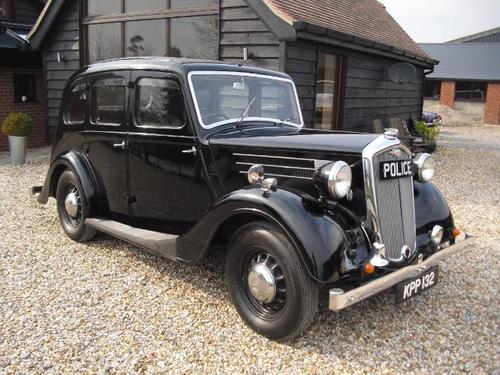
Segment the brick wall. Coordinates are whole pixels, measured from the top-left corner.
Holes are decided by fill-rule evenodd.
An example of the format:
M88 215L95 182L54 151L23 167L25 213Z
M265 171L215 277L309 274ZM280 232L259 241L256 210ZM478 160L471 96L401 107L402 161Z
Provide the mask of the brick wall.
M45 107L45 103L42 76L43 72L23 69L0 68L0 126L5 118L10 112L26 112L32 117L34 127L29 139L29 147L39 147L47 144ZM16 103L14 89L14 73L27 73L36 75L36 101L27 103ZM8 150L8 139L0 130L0 151Z
M488 86L487 91L484 122L487 124L496 125L500 125L500 83L489 83Z
M454 106L455 98L456 82L450 81L442 81L441 86L440 103L447 106L452 107Z

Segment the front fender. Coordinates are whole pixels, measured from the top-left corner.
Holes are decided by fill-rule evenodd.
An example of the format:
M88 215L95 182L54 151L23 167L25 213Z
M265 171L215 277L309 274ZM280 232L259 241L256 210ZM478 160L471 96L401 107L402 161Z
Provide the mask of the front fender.
M99 205L98 199L99 195L94 174L87 159L80 153L74 150L72 150L54 159L50 167L45 180L43 188L38 197L38 201L44 204L48 202L49 197L55 197L56 188L60 176L65 170L69 169L74 172L82 187L84 197L89 204L90 212L90 216L94 216Z
M240 215L252 215L272 222L280 228L295 244L300 256L312 277L318 281L325 282L330 280L338 265L338 254L347 249L348 243L345 233L341 226L337 223L319 207L315 201L292 191L281 189L265 193L259 188L250 188L237 191L223 198L187 233L179 239L179 257L185 261L195 263L202 259L217 230L226 222Z
M453 216L446 200L438 188L433 183L424 183L414 182L415 206L415 214L416 224L417 242L428 242L428 234L432 229L434 225L440 225L445 229L444 238L451 239L454 226ZM422 241L418 241L420 237Z

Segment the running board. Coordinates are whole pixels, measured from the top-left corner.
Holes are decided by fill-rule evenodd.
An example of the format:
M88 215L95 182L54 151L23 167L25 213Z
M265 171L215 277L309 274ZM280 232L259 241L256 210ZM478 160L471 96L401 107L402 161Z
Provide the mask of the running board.
M177 255L176 243L178 236L136 228L116 221L102 218L89 218L84 221L86 225L94 229L144 248L154 252L159 255L176 261Z

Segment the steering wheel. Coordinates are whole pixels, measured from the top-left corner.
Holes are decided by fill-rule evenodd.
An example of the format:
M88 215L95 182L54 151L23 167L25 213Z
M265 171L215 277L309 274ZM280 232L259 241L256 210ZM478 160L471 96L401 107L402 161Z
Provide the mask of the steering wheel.
M205 122L217 122L225 120L229 120L229 118L226 114L219 112L214 112L216 113L212 113L205 115L203 115L204 121Z

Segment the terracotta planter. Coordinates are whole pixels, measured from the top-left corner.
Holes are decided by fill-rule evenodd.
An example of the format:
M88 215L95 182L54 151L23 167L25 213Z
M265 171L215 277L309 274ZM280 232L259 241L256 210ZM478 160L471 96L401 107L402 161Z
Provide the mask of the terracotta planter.
M27 147L28 143L28 137L9 136L9 148L10 152L11 162L13 166L25 164L26 160Z

